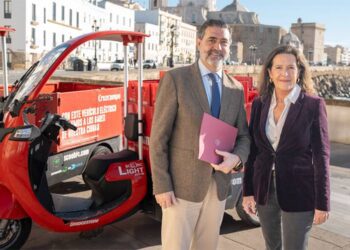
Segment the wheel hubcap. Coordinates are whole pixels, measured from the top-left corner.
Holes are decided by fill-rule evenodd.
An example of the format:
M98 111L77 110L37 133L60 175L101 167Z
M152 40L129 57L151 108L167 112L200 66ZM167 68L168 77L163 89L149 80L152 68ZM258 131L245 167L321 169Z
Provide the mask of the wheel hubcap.
M9 244L17 238L19 234L20 230L20 225L19 221L13 220L1 220L0 225L1 225L0 230L0 248L2 248Z

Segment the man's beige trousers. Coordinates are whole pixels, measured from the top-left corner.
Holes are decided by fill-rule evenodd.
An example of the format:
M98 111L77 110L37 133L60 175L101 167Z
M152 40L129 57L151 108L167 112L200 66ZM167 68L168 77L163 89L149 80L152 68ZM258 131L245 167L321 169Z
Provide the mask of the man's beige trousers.
M207 194L202 203L192 202L179 199L177 204L163 210L162 227L162 250L213 250L217 249L220 227L222 222L225 206L225 201L219 201L217 195L217 187L213 177Z

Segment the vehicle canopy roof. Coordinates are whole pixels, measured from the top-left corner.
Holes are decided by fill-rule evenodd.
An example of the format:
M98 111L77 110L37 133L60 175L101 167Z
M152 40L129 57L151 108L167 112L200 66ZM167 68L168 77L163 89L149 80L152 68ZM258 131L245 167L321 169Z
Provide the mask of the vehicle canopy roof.
M80 45L91 40L101 40L122 42L124 46L128 45L130 43L143 43L145 37L148 37L149 35L139 32L113 30L108 31L100 31L81 35L57 46L49 52L38 62L33 65L21 79L18 85L13 92L11 97L6 104L6 109L12 110L14 109L19 110L25 101L34 99L39 95L40 91L64 59L75 49Z

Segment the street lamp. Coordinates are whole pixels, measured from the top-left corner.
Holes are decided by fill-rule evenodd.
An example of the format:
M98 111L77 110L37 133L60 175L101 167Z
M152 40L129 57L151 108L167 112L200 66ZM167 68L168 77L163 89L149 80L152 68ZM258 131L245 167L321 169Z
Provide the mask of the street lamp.
M313 50L311 48L309 49L308 50L308 61L311 66L311 62Z
M250 62L251 66L253 63L255 66L256 60L256 54L257 46L253 44L254 45L249 46L250 54Z
M170 28L170 33L171 37L170 44L170 58L169 65L171 68L174 67L174 58L173 60L174 54L174 45L175 29L175 25L171 25Z
M97 42L98 41L94 40L94 56L95 68L97 68ZM95 33L96 32L99 30L99 26L97 26L97 21L96 18L93 22L92 29Z

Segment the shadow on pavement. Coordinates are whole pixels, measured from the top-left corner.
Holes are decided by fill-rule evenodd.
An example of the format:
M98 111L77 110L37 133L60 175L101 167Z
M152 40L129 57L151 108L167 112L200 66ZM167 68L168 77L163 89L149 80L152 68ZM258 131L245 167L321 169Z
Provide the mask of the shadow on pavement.
M331 145L331 152L330 163L331 165L340 167L345 168L349 168L350 170L350 145L346 144L336 143L332 142Z
M249 230L257 227L247 225L246 223L241 220L237 220L235 219L231 216L226 213L225 213L221 227L220 231L220 235L227 234Z

